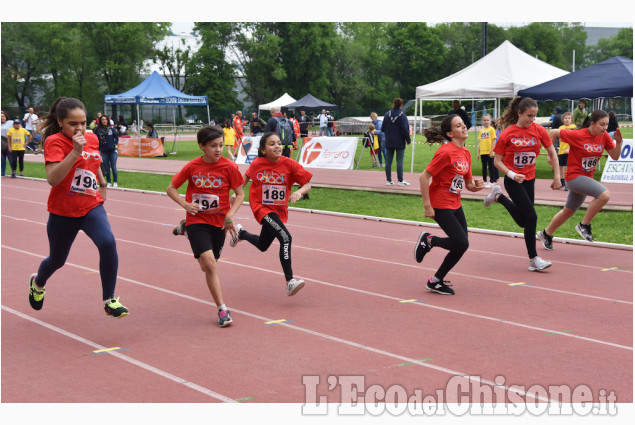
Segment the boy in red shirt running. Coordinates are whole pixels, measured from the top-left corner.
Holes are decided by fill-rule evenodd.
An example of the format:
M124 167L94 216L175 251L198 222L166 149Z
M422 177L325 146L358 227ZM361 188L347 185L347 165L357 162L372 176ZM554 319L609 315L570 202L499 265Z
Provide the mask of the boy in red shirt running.
M246 240L263 252L269 248L274 239L278 239L280 246L279 256L287 284L287 296L293 296L306 284L303 280L296 280L293 276L291 261L291 236L284 224L288 218L288 202L294 203L310 190L310 181L312 174L304 169L299 163L282 155L283 148L280 139L276 133L268 132L261 136L258 153L258 157L251 164L244 176L245 185L252 180L249 192L249 202L255 218L262 226L260 236L247 232L239 223L236 227L237 236L231 240L230 245L235 246L241 240ZM300 188L290 195L292 185L297 182Z
M205 126L198 131L197 136L199 147L204 155L189 162L173 178L166 191L169 197L187 211L186 218L172 231L175 235L187 233L193 253L205 275L207 285L218 309L219 327L226 327L232 323L230 312L225 305L223 300L217 268L227 231L235 235L236 229L233 223L233 217L244 200L243 179L236 164L222 156L223 144L223 130L219 127ZM188 182L185 200L180 196L177 189L186 181ZM235 192L236 199L230 206L230 188Z
M454 291L444 279L447 274L458 262L466 251L469 245L466 219L462 209L460 192L465 188L473 193L484 188L484 182L473 178L471 170L471 154L464 144L468 136L467 128L459 115L453 114L444 118L439 129L435 127L424 130L429 144L450 141L437 149L433 158L420 177L421 194L425 211L425 216L434 219L448 236L444 238L433 236L425 231L420 234L414 253L415 260L420 263L432 247L438 246L449 251L439 269L427 282L427 290L446 295L454 295Z
M553 140L559 137L562 142L570 144L565 181L570 190L565 205L553 218L549 225L537 234L546 250L553 250L552 240L554 232L570 218L579 209L587 195L595 198L589 205L583 219L576 227L577 232L586 240L590 242L594 240L591 231L591 222L595 216L609 200L610 195L605 186L593 179L593 176L602 153L605 149L614 160L619 159L622 146L622 135L618 128L614 134L614 141L606 131L609 118L608 114L601 110L595 110L585 120L580 130L564 129L553 129L548 133Z

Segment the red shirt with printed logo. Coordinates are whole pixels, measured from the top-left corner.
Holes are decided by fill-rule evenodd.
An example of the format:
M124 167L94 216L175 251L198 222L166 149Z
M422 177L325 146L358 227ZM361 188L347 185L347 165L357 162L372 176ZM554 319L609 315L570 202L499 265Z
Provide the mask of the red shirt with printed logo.
M216 163L206 163L201 156L187 163L172 179L172 185L178 189L186 180L188 182L185 199L188 203L195 202L199 204L199 211L196 215L186 214L186 225L197 223L206 224L222 228L224 224L225 215L230 210L230 189L234 189L243 184L243 179L237 165L223 156Z
M567 165L565 180L568 181L580 176L586 176L592 178L600 158L605 149L611 149L615 147L616 143L607 132L593 136L587 128L577 130L568 130L564 129L560 130L560 139L570 145L569 155Z
M278 215L282 222L286 224L288 217L288 203L293 183L297 183L302 186L311 180L312 174L304 169L298 162L283 156L276 162L272 162L264 157L259 157L254 160L245 174L254 182L250 185L249 196L250 206L256 219L260 223L267 214L274 212Z
M101 163L101 157L98 150L99 144L97 136L92 133L85 133L86 142L82 155L75 162L69 172L63 180L51 189L48 200L48 211L57 215L71 217L83 217L91 210L105 201L97 190L99 188L98 173ZM45 164L61 162L73 149L73 141L60 132L46 138L44 147Z
M494 149L494 152L503 156L503 162L512 172L523 174L526 180L530 180L535 178L536 160L540 153L541 145L546 148L552 145L552 141L547 132L542 126L532 122L528 128L519 127L515 124L507 128L502 132Z
M471 154L467 148L461 148L450 142L439 147L435 153L433 158L425 169L433 176L429 191L431 206L436 209L458 209L461 205L461 198L460 194L461 190L465 188L466 181L473 178L471 170Z

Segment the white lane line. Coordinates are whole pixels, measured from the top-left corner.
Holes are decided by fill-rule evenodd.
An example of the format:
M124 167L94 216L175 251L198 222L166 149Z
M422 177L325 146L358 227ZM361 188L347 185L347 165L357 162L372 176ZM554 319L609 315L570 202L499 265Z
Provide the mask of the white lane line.
M436 269L419 265L408 264L362 256L317 248L306 247L297 244L293 246L297 249L303 249L316 252L341 256L387 264L394 266L413 268L419 270L423 270L436 271ZM632 305L634 303L628 301L597 296L570 291L562 290L535 285L524 285L525 288L535 289L556 292L564 294L599 300ZM479 276L452 271L453 275L465 277L469 279L477 279L491 282L502 283L507 285L515 282L497 279L483 276ZM109 217L115 217L164 226L173 226L174 223L171 224L114 215L109 214ZM118 240L152 248L167 249L153 245L149 245L139 242L116 238ZM1 215L5 217L37 224L46 225L46 223L39 222L6 215ZM599 268L593 267L597 270Z
M502 387L493 381L483 379L477 376L472 376L468 374L401 355L330 335L286 323L279 323L278 326L283 326L301 332L360 349L406 362L410 362L424 367L448 374L461 377L473 382L498 387ZM166 289L132 279L118 276L118 280L124 281L179 297L211 306L216 306L212 302L200 299L189 295ZM27 319L77 340L98 349L107 348L100 345L25 315L2 305L2 308ZM540 396L536 393L527 393L520 388L513 386L503 386L507 391L526 396L531 397L537 400L548 402L556 402L554 400ZM125 360L143 367L155 373L160 370L141 362L135 360L115 351L109 351L108 354L121 357ZM238 313L265 323L274 319L232 308L232 313ZM6 249L37 257L44 258L44 256L15 248L1 245ZM89 271L99 272L98 270L68 262L66 265ZM167 377L185 385L185 381L164 371ZM225 397L226 401L236 401Z
M105 353L116 357L124 361L167 379L183 385L210 397L224 402L235 403L237 401L209 389L186 380L163 370L150 365L146 363L135 359L116 351L105 351ZM27 320L82 343L98 350L103 350L107 348L92 341L70 332L46 322L37 319L6 306L2 305L2 309L23 319Z
M412 303L413 305L440 310L447 312L490 321L537 331L544 333L549 333L556 334L572 338L628 350L632 351L633 347L622 345L615 343L577 335L567 332L561 332L557 330L538 327L489 316L482 315L444 307L432 305L428 303ZM376 297L397 301L401 301L401 298L355 288L348 287L303 276L298 275L299 278L327 286L350 291ZM189 256L191 256L191 253L174 249L161 247L143 243L122 239L117 239L117 241L124 242L145 247L157 249ZM224 260L220 260L224 263L239 267L251 269L278 275L282 275L282 272ZM119 276L116 278L166 292L173 293L171 291L149 285L144 283ZM7 249L41 258L45 258L44 256L5 245L1 246ZM94 272L98 272L98 270L66 262L66 263L85 270ZM266 321L273 320L268 318Z

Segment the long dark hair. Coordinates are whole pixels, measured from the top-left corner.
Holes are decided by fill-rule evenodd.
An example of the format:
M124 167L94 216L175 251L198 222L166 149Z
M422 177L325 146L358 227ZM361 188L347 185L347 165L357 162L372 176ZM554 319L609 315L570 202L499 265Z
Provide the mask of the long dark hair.
M58 97L51 107L49 112L38 126L37 131L41 133L43 142L44 143L48 137L61 131L59 123L60 120L64 120L68 115L70 110L81 109L86 113L86 109L84 105L80 100L74 98Z
M527 97L516 96L512 101L506 109L502 115L496 123L498 128L503 129L518 122L518 112L523 112L528 109L534 107L538 107L537 102L531 98Z
M274 135L278 134L274 132L267 132L262 135L260 139L258 151L258 157L263 157L265 156L264 151L265 146L268 139L269 138Z
M439 127L431 127L424 130L424 135L428 144L441 143L447 141L451 141L451 138L446 134L452 131L452 123L453 119L457 117L460 118L460 116L456 114L452 114L445 117L442 121Z
M592 113L587 115L584 120L581 128L587 128L590 126L591 122L596 122L603 118L609 117L608 113L602 110L598 109L597 109L592 112Z

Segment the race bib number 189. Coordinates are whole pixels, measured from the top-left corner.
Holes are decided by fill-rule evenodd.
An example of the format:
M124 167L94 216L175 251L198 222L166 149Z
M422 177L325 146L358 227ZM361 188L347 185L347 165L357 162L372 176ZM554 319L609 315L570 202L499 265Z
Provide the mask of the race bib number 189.
M85 195L96 196L97 192L97 179L94 173L89 170L85 170L80 168L76 168L75 170L73 179L72 179L70 188L71 192L79 193Z
M285 205L286 190L286 186L280 185L262 185L262 203L265 205Z

